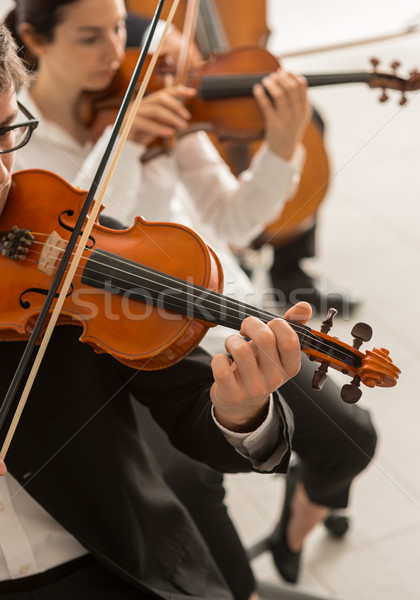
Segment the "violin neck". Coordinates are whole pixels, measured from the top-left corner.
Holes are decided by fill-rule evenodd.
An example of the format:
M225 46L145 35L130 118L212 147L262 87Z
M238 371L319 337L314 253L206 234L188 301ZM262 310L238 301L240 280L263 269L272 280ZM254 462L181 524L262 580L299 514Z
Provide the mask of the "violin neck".
M342 361L353 367L360 366L360 357L352 352L343 352L339 344L319 336L310 327L287 320L277 315L204 288L103 250L98 249L93 251L83 270L82 281L84 285L102 289L142 303L151 304L165 312L169 310L206 323L210 325L221 325L239 331L243 320L249 316L254 316L266 323L276 318L280 318L288 322L298 336L302 351L318 351L327 356L334 357L338 353Z
M241 74L233 76L206 76L202 78L199 91L201 99L206 100L248 96L252 95L253 86L261 81L266 74ZM308 83L308 87L314 87L354 83L364 83L368 84L372 81L378 79L378 74L373 72L349 72L347 73L337 73L313 74L303 75L306 79ZM380 78L385 80L394 81L399 78L392 74L381 74Z
M126 296L131 299L150 304L165 310L170 310L185 315L190 318L200 320L212 325L222 325L239 331L243 320L248 316L254 316L265 322L269 322L278 316L210 290L121 257L100 249L93 251L84 268L82 279L83 284Z
M349 72L347 73L337 73L315 74L311 74L303 75L306 79L308 83L308 87L313 87L344 84L355 83L363 83L370 84L372 80L377 80L380 74L373 72ZM392 81L399 78L392 74L382 73L380 75L380 79Z

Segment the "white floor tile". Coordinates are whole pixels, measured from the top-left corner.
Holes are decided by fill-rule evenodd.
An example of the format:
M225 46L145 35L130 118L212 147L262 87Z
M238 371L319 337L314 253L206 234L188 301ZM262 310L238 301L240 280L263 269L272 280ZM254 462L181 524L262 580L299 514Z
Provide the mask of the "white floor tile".
M358 321L367 321L374 329L373 340L364 346L386 346L402 373L396 388L365 390L361 402L371 410L380 436L377 454L372 464L355 482L349 510L351 528L343 540L333 540L322 526L316 529L305 546L302 575L299 588L329 598L351 598L361 600L415 600L419 599L417 570L420 562L420 470L418 466L420 451L420 408L417 377L420 352L420 179L418 175L420 160L420 96L418 92L408 95L409 103L401 109L398 104L400 94L390 91L388 103L378 104L379 91L354 84L346 86L311 89L311 97L326 121L326 135L333 178L319 220L317 259L307 261L306 266L330 287L337 284L361 291L365 301L353 317L336 319L333 334L350 343L352 325ZM399 29L420 13L420 6L412 0L403 0L397 4L385 1L340 3L327 0L317 3L301 0L286 5L278 0L268 0L272 36L270 46L273 53L331 43L337 43ZM408 76L409 70L420 66L420 33L387 41L303 57L284 59L283 66L303 73L337 71L370 70L369 58L375 55L381 58L380 70L388 71L390 62L397 57L401 62L401 75ZM263 484L257 476L240 475L238 479L228 478L228 501L246 543L251 544L265 535L277 518L285 480L269 477ZM258 576L273 582L280 581L269 554L265 554L252 562ZM310 325L319 329L321 316L317 314ZM345 382L340 374L332 373L337 381Z

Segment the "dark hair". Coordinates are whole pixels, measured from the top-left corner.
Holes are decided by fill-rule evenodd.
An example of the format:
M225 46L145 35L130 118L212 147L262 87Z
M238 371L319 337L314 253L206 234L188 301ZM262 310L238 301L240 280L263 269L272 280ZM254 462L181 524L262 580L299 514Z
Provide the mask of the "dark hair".
M28 23L33 26L36 33L43 38L44 41L49 42L53 41L55 28L63 19L63 9L68 5L79 0L16 0L16 8L11 11L7 16L4 21L14 37L19 49L19 54L32 69L36 67L36 60L25 47L19 35L19 28L22 23Z
M27 74L25 67L17 54L17 47L8 29L0 22L0 91L3 92L7 90L12 86L16 92L26 82Z

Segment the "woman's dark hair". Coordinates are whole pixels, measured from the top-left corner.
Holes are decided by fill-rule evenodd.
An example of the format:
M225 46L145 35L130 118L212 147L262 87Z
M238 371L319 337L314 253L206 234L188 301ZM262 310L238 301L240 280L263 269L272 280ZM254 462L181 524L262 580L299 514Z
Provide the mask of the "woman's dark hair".
M4 21L6 25L11 32L15 39L19 49L19 54L32 69L36 67L36 60L25 47L19 35L19 28L22 23L28 23L33 26L36 33L46 42L50 42L53 40L55 27L63 20L63 9L68 5L72 4L79 0L16 0L16 8L9 13Z
M9 31L4 25L0 23L0 91L3 92L10 89L11 85L16 93L21 86L26 82L27 74L25 67L17 54L17 47Z

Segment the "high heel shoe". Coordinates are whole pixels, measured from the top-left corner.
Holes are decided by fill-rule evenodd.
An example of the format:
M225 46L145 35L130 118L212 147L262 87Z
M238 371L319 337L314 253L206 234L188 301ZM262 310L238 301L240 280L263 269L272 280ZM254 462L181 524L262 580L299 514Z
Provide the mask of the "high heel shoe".
M287 525L290 518L290 507L291 501L298 479L299 464L297 462L290 465L287 475L286 482L286 487L282 513L280 519L268 541L268 546L272 554L274 562L280 574L284 580L290 583L296 583L298 579L301 555L301 551L294 552L289 547L287 542L286 533Z

